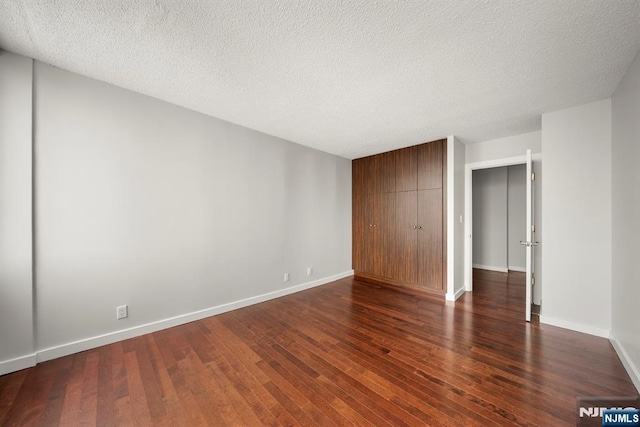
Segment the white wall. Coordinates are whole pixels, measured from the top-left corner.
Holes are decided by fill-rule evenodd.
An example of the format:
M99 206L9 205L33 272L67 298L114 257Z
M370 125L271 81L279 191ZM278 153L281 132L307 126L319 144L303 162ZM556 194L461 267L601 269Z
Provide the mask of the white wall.
M483 169L473 171L473 267L506 272L508 267L507 248L507 167Z
M541 143L541 131L534 132L523 134L476 143L466 144L466 163L474 163L483 161L499 159L522 156L525 154L527 149L531 149L534 154L542 152Z
M606 100L542 115L542 147L544 154L544 172L546 185L542 195L543 209L542 222L545 234L542 267L544 274L544 299L540 321L607 337L611 323L611 100Z
M507 193L508 202L507 225L508 229L507 236L508 267L510 270L525 271L526 265L526 248L519 243L526 240L526 165L512 165L507 168Z
M34 72L34 111L35 197L36 343L25 333L27 347L2 342L2 355L22 354L34 346L40 361L268 299L351 274L351 162L119 88L36 62ZM30 182L4 181L13 193L30 199ZM116 305L129 304L129 318L116 321ZM15 167L23 180L31 177L30 163ZM0 104L14 102L0 90ZM30 136L25 136L26 152L30 161ZM27 103L25 115L30 119L32 111ZM283 282L284 272L290 273L290 282ZM31 87L31 78L27 74L25 86ZM305 273L308 267L314 268L311 277Z
M640 390L640 317L638 310L640 306L640 254L637 244L640 240L640 228L638 224L640 214L640 55L638 55L621 81L612 98L612 292L612 340L638 390Z
M31 110L32 98L31 81L33 60L6 52L0 51L0 363L0 375L29 366L35 360L33 356L32 295L32 202L31 198L32 178L32 158L31 137L32 121Z
M447 160L447 212L447 233L447 243L447 259L452 261L447 264L447 272L448 282L446 299L451 301L455 300L464 293L464 248L465 234L464 229L465 199L464 195L465 177L465 146L457 137L449 136L447 144L448 155Z
M41 349L247 298L351 270L351 161L310 149L161 102L157 100L37 63L35 77L36 102L37 226L38 316L37 329ZM128 303L130 315L127 320L115 321L115 306ZM290 272L291 282L283 283L283 272ZM305 276L307 267L315 269L312 277Z

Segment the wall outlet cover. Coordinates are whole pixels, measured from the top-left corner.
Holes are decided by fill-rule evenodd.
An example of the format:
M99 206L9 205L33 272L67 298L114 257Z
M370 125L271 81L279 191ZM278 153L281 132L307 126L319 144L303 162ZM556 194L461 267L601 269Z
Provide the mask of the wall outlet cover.
M126 305L122 305L117 307L117 320L122 319L128 317L128 306Z

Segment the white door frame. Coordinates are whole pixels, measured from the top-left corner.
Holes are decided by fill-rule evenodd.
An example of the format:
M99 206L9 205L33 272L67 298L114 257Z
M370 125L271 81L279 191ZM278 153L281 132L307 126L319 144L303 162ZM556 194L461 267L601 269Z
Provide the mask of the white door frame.
M490 160L465 164L465 219L464 268L464 289L468 292L473 290L473 266L472 262L473 258L473 215L472 176L473 170L484 169L523 164L527 164L527 155ZM541 154L534 154L532 157L534 161L541 159Z

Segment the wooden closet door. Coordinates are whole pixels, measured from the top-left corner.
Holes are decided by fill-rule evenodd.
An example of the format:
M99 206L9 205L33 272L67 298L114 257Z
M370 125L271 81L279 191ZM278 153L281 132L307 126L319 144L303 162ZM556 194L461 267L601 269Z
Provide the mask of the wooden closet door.
M365 243L366 235L369 232L368 221L365 214L365 200L362 194L355 191L353 192L352 205L352 267L354 271L359 272L365 271L366 261Z
M444 291L443 252L443 193L442 189L434 189L432 190L424 190L418 191L417 203L418 221L419 228L417 235L417 284L433 291Z
M366 195L365 182L367 173L366 170L366 162L361 159L352 160L352 268L357 272L365 271L366 260L365 245L365 236L368 231L368 219L365 214L366 210L365 201Z
M389 258L392 274L391 278L400 281L410 283L416 283L417 277L417 268L416 264L417 258L417 198L416 191L409 191L405 192L397 192L395 203L395 224L393 236L393 243Z
M388 278L393 278L394 270L391 255L394 250L394 246L396 219L396 214L395 210L397 194L394 192L382 193L382 218L380 232L382 241L381 242L380 263L381 263L379 275Z
M417 146L417 190L443 188L443 158L445 146L445 141L441 140L423 144Z
M352 192L353 196L367 192L368 192L365 187L365 183L368 173L366 169L368 167L366 158L362 158L360 159L356 159L352 161Z
M395 161L393 152L389 152L354 160L354 164L358 163L354 172L359 174L357 179L361 179L363 183L362 190L368 194L390 192L395 191Z
M375 165L376 169L375 172L378 185L375 192L384 193L396 191L395 159L394 153L392 152L388 152L373 156L376 158Z
M363 243L364 272L376 275L381 275L382 271L383 243L381 222L383 221L382 208L382 193L372 193L365 196L364 201L364 208L365 228Z
M414 146L395 151L395 164L396 186L396 191L411 191L417 189L417 174L418 170L417 147Z

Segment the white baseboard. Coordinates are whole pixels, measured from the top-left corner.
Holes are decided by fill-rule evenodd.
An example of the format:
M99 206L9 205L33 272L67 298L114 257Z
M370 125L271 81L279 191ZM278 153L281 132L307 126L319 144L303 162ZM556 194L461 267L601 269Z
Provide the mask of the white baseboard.
M576 323L543 315L539 316L540 323L563 328L600 337L606 338L610 338L610 332L609 330L591 326L579 323Z
M36 365L36 361L37 357L36 353L32 353L17 358L1 361L0 362L0 376L13 372L28 368Z
M322 285L353 275L353 270L283 289L225 304L161 320L115 332L105 334L37 351L37 361L40 362L87 350L127 339L180 325L227 312L291 294Z
M455 301L466 292L463 286L460 289L453 294L448 293L445 295L445 299L448 301Z
M490 266L478 264L473 264L473 268L494 271L499 272L508 273L508 269L503 267Z
M609 339L613 347L631 379L634 385L640 394L640 368L634 364L625 349L623 345L617 340L612 332Z
M353 275L353 270L345 272L287 288L225 304L145 324L64 344L39 350L35 353L15 359L0 362L0 375L12 372L32 366L37 363L57 358L109 344L153 332L184 324L219 314L256 304L322 285Z
M508 269L510 271L522 272L526 272L526 268L523 267L509 266Z

